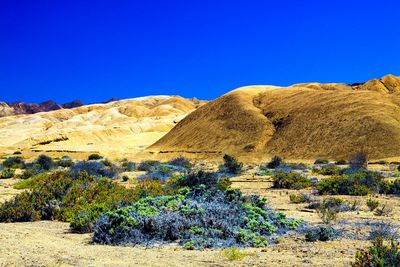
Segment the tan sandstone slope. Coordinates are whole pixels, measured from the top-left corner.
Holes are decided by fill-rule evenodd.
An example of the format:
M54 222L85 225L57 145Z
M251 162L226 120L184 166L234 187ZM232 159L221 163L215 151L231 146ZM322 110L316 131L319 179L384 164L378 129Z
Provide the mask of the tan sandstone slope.
M244 157L256 157L278 155L288 158L299 159L307 159L325 157L332 159L348 158L352 154L361 150L368 152L371 158L400 157L400 78L392 75L388 75L379 80L375 79L367 82L350 85L340 84L323 84L313 83L293 85L289 87L255 86L243 87L228 93L206 104L187 116L168 133L147 150L153 153L199 155L218 155L228 153Z
M5 154L20 150L28 157L40 153L60 155L71 153L75 153L77 157L81 154L96 152L109 156L120 157L131 155L153 143L165 134L178 122L204 102L186 99L176 96L151 96L124 100L101 104L89 105L71 109L64 109L27 115L12 116L0 118L0 153Z

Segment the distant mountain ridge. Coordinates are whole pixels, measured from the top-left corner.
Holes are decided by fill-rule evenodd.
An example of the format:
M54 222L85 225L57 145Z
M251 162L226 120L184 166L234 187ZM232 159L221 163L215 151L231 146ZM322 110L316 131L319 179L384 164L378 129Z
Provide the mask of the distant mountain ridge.
M79 107L84 105L86 105L79 100L75 100L64 104L59 104L52 100L48 100L38 104L27 103L19 101L15 102L0 102L0 117L25 114L32 114L40 112L45 112L57 110L62 109L67 109Z

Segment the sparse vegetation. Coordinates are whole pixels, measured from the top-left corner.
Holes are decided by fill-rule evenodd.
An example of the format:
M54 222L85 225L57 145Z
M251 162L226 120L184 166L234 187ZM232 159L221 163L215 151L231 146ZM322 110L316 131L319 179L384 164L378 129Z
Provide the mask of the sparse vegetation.
M301 189L309 187L313 186L312 185L312 181L309 179L305 177L300 174L293 172L288 173L282 172L278 172L272 177L273 179L273 187L275 188L296 189Z
M3 179L8 179L13 177L15 173L15 170L10 168L6 168L0 171L0 178Z
M289 199L290 197L290 202L296 204L304 203L308 203L313 201L313 199L310 195L303 193L299 194L290 194Z
M225 154L223 158L224 162L224 163L220 168L221 171L224 172L231 174L239 174L242 172L243 168L243 163L238 162L236 158L232 156Z
M326 226L322 226L320 227L314 228L307 231L305 235L305 238L307 242L324 241L328 241L332 240L335 235L335 231L332 227Z
M235 247L231 247L233 248L226 248L222 250L222 255L229 261L239 261L246 257L247 255L247 253L246 252L242 252L239 248Z
M374 215L379 216L390 216L392 214L393 210L394 209L390 206L386 205L382 205L382 206L375 209L374 214Z
M316 209L319 216L324 224L329 224L332 222L336 221L337 217L338 211L336 208L328 206L322 206Z
M282 164L283 164L283 160L282 158L278 156L274 156L271 160L267 165L267 168L273 169L276 168Z
M370 211L374 211L379 205L379 201L371 198L369 198L366 202L366 204Z
M400 257L399 244L392 240L390 241L390 245L386 245L384 240L381 236L372 241L372 245L367 249L360 250L356 253L355 260L351 265L354 267L377 266L400 266Z
M25 162L22 157L17 156L13 156L8 158L3 161L2 166L6 168L18 169L22 169L25 168Z

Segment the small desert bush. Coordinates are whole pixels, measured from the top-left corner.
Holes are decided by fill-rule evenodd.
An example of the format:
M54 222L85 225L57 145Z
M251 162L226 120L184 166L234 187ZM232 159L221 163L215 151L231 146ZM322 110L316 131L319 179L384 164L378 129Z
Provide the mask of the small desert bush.
M143 171L150 172L152 168L153 168L158 165L161 164L159 161L149 160L145 160L147 161L143 161L138 165L137 169L140 171Z
M392 240L391 240L389 245L387 245L382 237L379 237L372 241L372 245L367 249L358 250L355 257L355 261L350 265L354 267L375 266L400 266L400 257L399 244Z
M336 221L338 212L335 208L327 206L323 206L319 208L317 208L317 212L320 218L324 224L329 224L332 222Z
M73 161L70 157L66 156L63 156L61 159L56 162L57 165L61 167L68 168L72 166L73 165Z
M386 205L382 205L382 206L375 209L374 214L376 216L391 216L392 212L393 212L393 208L390 206Z
M340 198L336 197L331 197L324 199L322 202L316 201L310 203L307 208L316 209L317 211L323 209L332 209L338 213L339 212L355 211L358 210L361 204L360 201L356 200L350 201L346 201Z
M124 172L130 172L135 171L137 167L135 162L130 161L126 159L123 159L121 162L121 167Z
M333 239L336 234L336 232L332 227L326 226L321 226L316 228L310 229L308 230L305 235L305 238L307 242L324 241L329 241Z
M34 161L34 165L35 164L39 165L42 170L48 171L53 169L56 165L52 158L46 155L41 155Z
M12 157L10 157L4 160L2 164L4 166L2 167L16 169L21 169L25 168L25 162L22 157L16 156Z
M71 166L69 170L71 173L78 174L82 172L86 172L88 175L92 175L97 177L98 178L102 177L115 178L119 171L115 165L107 166L101 162L95 161L80 161Z
M230 247L232 248L227 248L223 249L221 253L222 253L223 257L227 259L229 261L236 261L244 259L247 255L247 253L240 250L239 248L235 247Z
M273 180L273 187L275 188L296 189L301 189L309 187L311 187L313 184L311 180L305 177L298 173L293 172L287 173L283 172L279 172L272 176Z
M329 163L329 160L323 159L319 159L315 160L314 164L316 165L327 164Z
M124 175L123 177L122 175L122 180L123 182L127 182L129 179L130 178L126 175Z
M376 199L369 198L366 202L366 204L370 211L374 211L379 205L379 200L374 200Z
M174 159L168 162L169 165L171 165L185 168L189 170L193 167L193 164L186 158L182 156L179 157Z
M289 199L290 197L290 202L293 203L297 204L304 203L308 203L313 201L313 199L310 195L302 193L300 194L290 194Z
M224 164L220 166L220 171L223 172L231 174L240 174L243 170L243 163L238 162L236 158L232 156L225 154L223 158L224 162Z
M15 170L10 168L6 168L0 171L0 178L3 179L8 179L13 177L15 173Z
M333 165L325 165L327 166L324 166L320 169L314 168L313 167L312 172L315 173L323 175L339 175L340 170L341 169Z
M88 156L88 160L90 161L95 160L99 160L104 158L100 155L98 154L92 154Z
M274 156L269 163L267 163L266 167L270 169L272 169L276 168L282 164L283 164L283 160L282 158L278 156Z

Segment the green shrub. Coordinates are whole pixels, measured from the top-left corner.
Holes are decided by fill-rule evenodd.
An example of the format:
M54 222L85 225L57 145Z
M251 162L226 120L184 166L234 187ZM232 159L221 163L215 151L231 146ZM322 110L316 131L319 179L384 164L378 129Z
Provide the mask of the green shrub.
M335 234L335 230L331 227L322 226L315 229L311 229L306 232L305 237L306 241L308 242L323 241L327 241L332 240Z
M123 182L127 182L129 179L130 178L126 175L122 176L122 178Z
M357 251L355 258L355 262L351 263L351 266L355 267L374 266L400 266L400 253L399 248L397 243L392 240L389 246L384 244L384 241L382 237L379 237L372 241L372 246L367 249Z
M329 224L337 219L338 210L336 208L328 206L322 206L316 209L319 216L324 224Z
M312 197L310 195L303 193L299 194L290 194L289 199L290 197L290 202L293 203L297 204L302 203L308 203L314 201Z
M4 160L2 164L5 168L20 169L26 168L25 167L25 162L22 157L16 156L12 157L10 157Z
M315 173L323 175L339 175L340 170L341 169L335 166L328 165L326 166L325 166L320 169L313 168L315 169L311 170Z
M377 200L375 200L371 198L369 198L366 202L366 204L370 211L374 211L379 205L379 201Z
M46 155L41 155L35 160L35 164L39 165L41 169L48 171L49 170L53 169L55 166L55 164L52 158Z
M155 191L154 186L150 187L136 187L133 189L128 189L106 178L98 179L83 172L76 175L66 172L56 172L54 173L42 174L35 176L16 185L19 188L27 188L31 189L6 202L0 206L0 222L11 222L41 220L47 220L52 219L70 222L72 229L78 231L90 231L92 227L102 212L108 210L119 207L122 203L130 203L138 200L141 195L157 195L170 193L172 189L163 189L159 182L153 182L159 185Z
M288 173L284 172L279 172L272 176L273 180L273 187L275 188L296 189L301 189L305 188L310 187L313 185L311 180L297 173L293 172Z
M390 184L384 181L384 177L380 173L361 170L353 173L340 175L336 175L332 177L324 179L318 182L317 187L319 194L330 194L335 195L339 194L344 195L357 195L361 196L370 194L375 192L378 193L387 193L392 190Z
M56 164L61 167L67 168L72 166L73 164L73 162L71 158L67 156L63 156Z
M238 162L236 158L232 156L225 154L223 158L224 162L224 163L220 168L221 171L226 172L232 174L240 174L243 170L243 163Z
M150 170L161 163L159 161L149 160L145 160L147 161L142 161L138 166L138 170L140 171L144 171L148 172L152 171Z
M278 167L279 166L283 163L283 159L282 158L278 156L274 156L271 160L267 165L267 168L273 169Z
M102 156L98 154L90 154L88 157L88 159L89 161L94 160L98 160L103 159L103 156Z
M7 169L3 169L0 173L0 178L3 179L8 179L13 177L15 173L15 170L10 168L5 168Z
M364 152L360 152L355 154L350 158L349 165L350 168L359 169L367 169L368 165L368 154Z
M327 164L329 163L329 160L323 159L319 159L315 160L314 164L316 165Z

